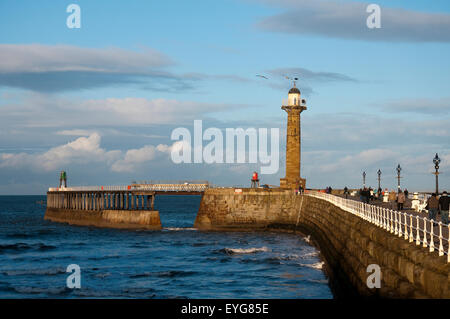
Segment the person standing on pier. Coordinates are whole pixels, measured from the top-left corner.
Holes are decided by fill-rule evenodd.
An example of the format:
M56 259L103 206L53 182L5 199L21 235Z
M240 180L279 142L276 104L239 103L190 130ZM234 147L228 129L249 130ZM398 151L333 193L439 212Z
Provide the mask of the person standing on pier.
M405 196L404 192L402 192L399 188L397 198L397 210L399 211L403 210L404 202L405 204Z
M251 188L255 188L259 187L259 182L258 173L255 171L254 171L252 176L251 183Z
M429 215L429 219L432 220L436 220L437 214L437 212L439 208L439 202L436 196L436 193L432 193L432 196L428 199L426 209L428 209Z
M448 224L449 210L450 201L450 197L448 197L448 195L446 191L444 191L442 195L439 199L439 207L441 215L442 222L446 224Z

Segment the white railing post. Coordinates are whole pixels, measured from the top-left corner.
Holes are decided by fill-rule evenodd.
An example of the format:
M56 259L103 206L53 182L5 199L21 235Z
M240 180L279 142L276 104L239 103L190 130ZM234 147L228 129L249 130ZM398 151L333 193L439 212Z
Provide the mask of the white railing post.
M442 229L442 222L439 222L439 256L443 256L444 254L443 242Z
M434 222L433 218L430 222L431 231L430 232L430 243L429 250L430 252L434 252L434 245L435 247L434 242Z
M384 230L385 228L388 232L389 230L387 219L387 213L385 208L381 209L383 210L383 216L384 222L383 220L384 226Z
M419 222L419 217L420 216L416 215L416 233L417 231L416 236L416 245L420 245L421 239L420 241L419 227L420 223Z
M393 212L392 210L388 210L390 211L390 232L393 233L394 233L393 217Z
M428 246L426 232L427 234L427 230L426 221L425 217L423 218L424 224L424 232L423 247L427 247Z
M448 236L447 241L448 247L447 258L447 262L450 263L450 224L447 225L448 229Z
M394 212L395 222L394 220L395 224L395 228L394 233L396 235L398 235L398 224L397 217L397 213L396 211L392 211Z
M404 214L404 239L407 240L408 240L408 236L409 238L408 234L407 215L406 213L402 213Z
M410 243L413 242L414 238L413 231L413 217L414 216L410 215L410 230L409 241Z

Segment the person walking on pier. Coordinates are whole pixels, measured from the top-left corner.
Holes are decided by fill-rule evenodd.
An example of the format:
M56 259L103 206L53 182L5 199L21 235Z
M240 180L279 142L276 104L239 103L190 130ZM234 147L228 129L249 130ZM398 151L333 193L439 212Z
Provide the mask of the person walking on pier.
M397 210L399 211L403 210L403 207L406 199L405 198L405 194L399 188L397 198Z
M361 198L363 202L369 204L369 200L370 194L369 190L365 187L364 188L361 192Z
M426 209L428 210L429 214L429 219L432 220L436 220L437 212L439 208L439 202L436 196L436 193L433 193L431 197L428 199Z
M450 198L445 190L442 195L439 199L439 208L441 215L441 219L443 223L448 224L449 211L450 199Z

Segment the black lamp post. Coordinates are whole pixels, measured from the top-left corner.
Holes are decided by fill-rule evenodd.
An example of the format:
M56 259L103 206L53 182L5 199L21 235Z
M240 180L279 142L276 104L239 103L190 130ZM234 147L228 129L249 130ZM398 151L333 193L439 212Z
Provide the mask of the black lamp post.
M380 192L381 188L381 182L380 184L381 179L381 175L382 173L380 169L379 169L377 173L378 175L378 189Z
M400 165L399 163L396 169L397 171L398 185L398 189L400 189L400 177L401 179L400 173L402 169L400 166Z
M364 189L366 184L365 183L366 176L366 172L364 171L362 175L363 175L363 185Z
M434 173L436 177L436 193L437 195L439 194L438 179L439 171L440 158L439 159L437 152L433 160L433 162L435 165L435 173Z

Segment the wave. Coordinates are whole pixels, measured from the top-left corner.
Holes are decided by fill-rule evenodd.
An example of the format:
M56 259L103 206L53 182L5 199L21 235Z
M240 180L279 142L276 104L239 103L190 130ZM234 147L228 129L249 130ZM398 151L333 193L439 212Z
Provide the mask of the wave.
M137 274L131 275L128 277L133 278L154 277L171 277L169 278L176 277L181 277L190 276L196 274L197 274L197 272L191 271L184 271L170 270L172 271L152 272L148 272Z
M265 247L255 248L257 247L249 248L225 248L221 250L220 251L225 253L229 255L238 254L249 254L261 252L266 252L270 251L270 249L264 246Z
M105 256L101 256L89 257L88 260L96 260L94 261L98 260L111 259L117 259L123 257L119 255L107 255Z
M196 231L197 229L198 228L186 227L165 227L161 230L174 231Z
M6 244L0 245L0 252L9 251L14 251L18 252L33 249L44 251L54 249L58 248L57 247L52 245L48 245L41 243L34 244L20 243L15 243L13 244Z
M320 262L319 262L312 264L299 264L300 266L316 269L321 270L323 268L324 262L322 261Z
M73 290L66 287L56 288L51 288L31 287L14 287L13 289L17 292L23 294L37 294L56 295L70 294Z
M314 251L316 252L312 252L304 254L301 255L300 258L305 259L303 258L315 257L319 255L321 253L318 251Z
M193 243L192 246L195 247L199 247L211 245L211 243Z
M9 270L3 271L3 274L10 276L32 275L54 275L66 273L66 270L62 268L58 267L59 268L49 268L33 269L13 270Z
M322 284L327 284L330 282L326 279L318 280L310 279L306 281L309 281L307 282Z
M37 230L39 231L25 232L7 234L6 237L11 238L19 238L23 239L32 238L41 237L44 235L51 234L55 233L53 231L49 230Z

